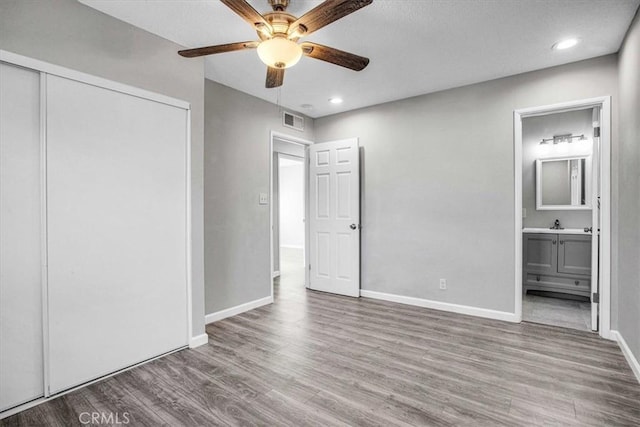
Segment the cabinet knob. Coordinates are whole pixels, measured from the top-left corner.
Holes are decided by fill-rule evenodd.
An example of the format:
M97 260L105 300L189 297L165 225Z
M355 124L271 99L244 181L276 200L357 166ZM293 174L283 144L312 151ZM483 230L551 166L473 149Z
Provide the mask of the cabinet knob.
M552 240L552 244L556 245L554 244L556 244L556 240Z
M559 242L561 245L565 243L564 242L563 240L559 240L561 241Z
M576 286L580 286L579 285L580 282L577 280L574 282Z
M540 282L538 281L540 281L540 277L538 274L536 277L536 281Z

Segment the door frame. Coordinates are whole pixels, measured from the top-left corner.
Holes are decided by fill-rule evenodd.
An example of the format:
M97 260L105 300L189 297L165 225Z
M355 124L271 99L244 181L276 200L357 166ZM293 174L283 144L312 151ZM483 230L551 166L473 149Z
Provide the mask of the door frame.
M269 256L270 260L269 265L270 294L272 303L274 296L274 288L273 284L274 280L274 253L273 249L274 235L273 231L274 222L273 207L271 203L273 200L273 170L274 164L273 160L274 152L274 140L277 139L285 142L305 146L305 156L303 162L304 166L305 212L305 242L304 246L305 268L305 280L304 287L309 288L309 225L307 218L309 214L309 191L308 193L309 181L308 174L309 166L308 147L314 143L313 141L287 134L271 130L269 140L269 176L268 180L269 184Z
M541 116L596 107L600 107L601 115L600 151L599 156L601 192L600 197L600 237L599 242L600 264L598 273L599 277L599 302L598 306L599 322L598 334L604 338L614 339L611 329L610 305L611 267L611 180L610 176L611 168L611 96L606 96L598 97L554 104L514 110L514 140L515 222L515 309L516 321L521 323L522 319L523 258L522 213L522 120L528 117ZM598 170L597 165L593 165L592 170ZM598 235L592 232L592 238ZM594 208L597 201L592 201Z

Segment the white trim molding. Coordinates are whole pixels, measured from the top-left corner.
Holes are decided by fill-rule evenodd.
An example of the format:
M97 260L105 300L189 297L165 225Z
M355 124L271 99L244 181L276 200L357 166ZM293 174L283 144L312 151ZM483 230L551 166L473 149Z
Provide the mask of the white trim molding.
M208 324L214 322L233 316L240 314L265 305L273 303L273 296L269 296L264 298L259 299L242 304L233 307L205 315L205 324Z
M392 294L360 289L360 297L370 298L409 305L450 312L504 321L516 323L520 321L514 313L481 308L450 303Z
M637 380L640 382L640 363L631 350L623 337L620 332L615 330L610 331L612 337L618 344Z
M189 348L193 349L194 348L199 347L208 343L208 334L204 333L199 335L191 337L189 344Z

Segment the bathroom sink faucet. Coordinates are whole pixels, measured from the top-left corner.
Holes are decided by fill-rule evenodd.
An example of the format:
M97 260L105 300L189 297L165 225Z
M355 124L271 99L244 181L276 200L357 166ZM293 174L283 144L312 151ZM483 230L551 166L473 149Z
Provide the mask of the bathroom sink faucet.
M563 229L560 227L560 223L559 219L557 219L554 221L554 225L549 229L554 229L558 230Z

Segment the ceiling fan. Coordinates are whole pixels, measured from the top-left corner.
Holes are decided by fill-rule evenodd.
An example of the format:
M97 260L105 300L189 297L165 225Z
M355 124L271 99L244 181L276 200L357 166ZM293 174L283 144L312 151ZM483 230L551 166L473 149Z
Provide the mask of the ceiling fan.
M297 43L301 37L305 37L321 28L370 4L374 0L327 0L299 18L285 12L290 0L268 0L273 10L261 16L246 0L220 0L246 21L257 31L260 41L250 41L233 43L183 50L177 52L184 57L195 57L248 49L256 49L260 58L267 66L266 88L280 87L283 83L285 69L296 64L303 55L357 71L364 69L370 63L368 58L311 42Z

